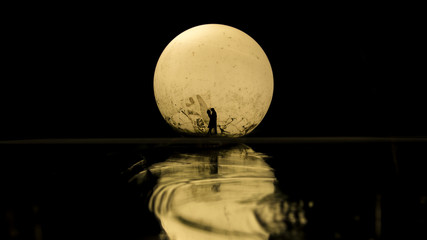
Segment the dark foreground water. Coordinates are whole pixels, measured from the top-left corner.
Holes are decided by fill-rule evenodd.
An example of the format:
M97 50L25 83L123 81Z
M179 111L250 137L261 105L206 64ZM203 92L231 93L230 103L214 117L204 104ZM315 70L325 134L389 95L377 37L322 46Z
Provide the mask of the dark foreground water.
M427 141L351 139L299 139L255 139L232 141L217 139L202 140L170 139L127 140L41 141L1 144L1 205L0 209L1 239L166 239L174 240L215 239L426 239L427 213L427 187L425 183L427 155Z

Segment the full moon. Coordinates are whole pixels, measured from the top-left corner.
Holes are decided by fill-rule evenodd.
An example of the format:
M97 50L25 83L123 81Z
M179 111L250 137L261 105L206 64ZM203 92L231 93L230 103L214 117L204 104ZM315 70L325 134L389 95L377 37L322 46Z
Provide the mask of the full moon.
M168 44L162 53L157 63L154 75L154 93L157 105L163 117L169 125L177 131L186 135L204 136L215 132L209 129L210 115L207 110L214 109L217 115L216 128L218 136L233 137L243 136L253 131L266 115L272 99L274 86L272 69L266 54L257 42L247 34L233 27L217 24L207 24L191 28L181 33Z

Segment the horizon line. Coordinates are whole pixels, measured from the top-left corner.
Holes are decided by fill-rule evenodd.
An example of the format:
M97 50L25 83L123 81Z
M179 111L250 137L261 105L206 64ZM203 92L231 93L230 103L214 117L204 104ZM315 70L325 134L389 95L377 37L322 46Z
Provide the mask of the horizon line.
M192 144L203 143L201 144L234 143L271 144L276 143L340 143L373 142L427 142L427 137L242 137L236 138L214 137L158 137L160 138L151 137L149 138L52 138L5 140L0 140L0 145L17 144L159 144L163 143L172 144Z

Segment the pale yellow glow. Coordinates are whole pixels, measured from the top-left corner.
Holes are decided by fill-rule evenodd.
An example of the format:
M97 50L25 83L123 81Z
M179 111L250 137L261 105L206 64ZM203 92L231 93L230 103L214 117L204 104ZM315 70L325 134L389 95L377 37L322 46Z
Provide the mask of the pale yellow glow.
M164 50L159 59L154 73L154 91L157 104L164 119L175 129L179 132L196 135L205 135L208 130L209 117L206 112L208 108L215 108L218 115L218 134L222 136L238 137L248 134L262 121L271 103L273 92L273 74L268 58L256 41L242 31L225 25L212 24L198 26L185 31L172 40Z
M158 183L150 200L150 208L161 221L162 226L170 239L181 240L218 240L222 239L249 240L268 240L269 233L261 226L254 213L259 206L257 201L275 193L274 183L276 179L272 170L265 162L262 156L243 144L230 149L212 151L207 154L180 154L170 157L167 161L155 164L149 168L150 172L159 177Z
M307 222L305 215L303 201L288 201L287 196L280 193L274 171L265 161L266 155L257 152L245 145L239 144L203 150L176 152L164 161L155 163L137 174L132 178L141 184L155 180L156 184L151 193L149 208L160 221L163 231L162 237L177 240L221 240L225 239L244 240L266 240L272 237L282 237L291 232L296 239L303 234L302 228ZM313 201L308 205L313 207Z

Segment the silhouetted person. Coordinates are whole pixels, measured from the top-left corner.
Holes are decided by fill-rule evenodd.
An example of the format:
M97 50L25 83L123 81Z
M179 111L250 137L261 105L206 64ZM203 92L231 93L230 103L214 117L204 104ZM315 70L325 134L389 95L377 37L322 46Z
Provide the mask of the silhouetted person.
M217 114L214 108L212 108L207 110L207 113L210 119L208 127L208 135L211 135L211 131L213 128L215 136L217 133Z

